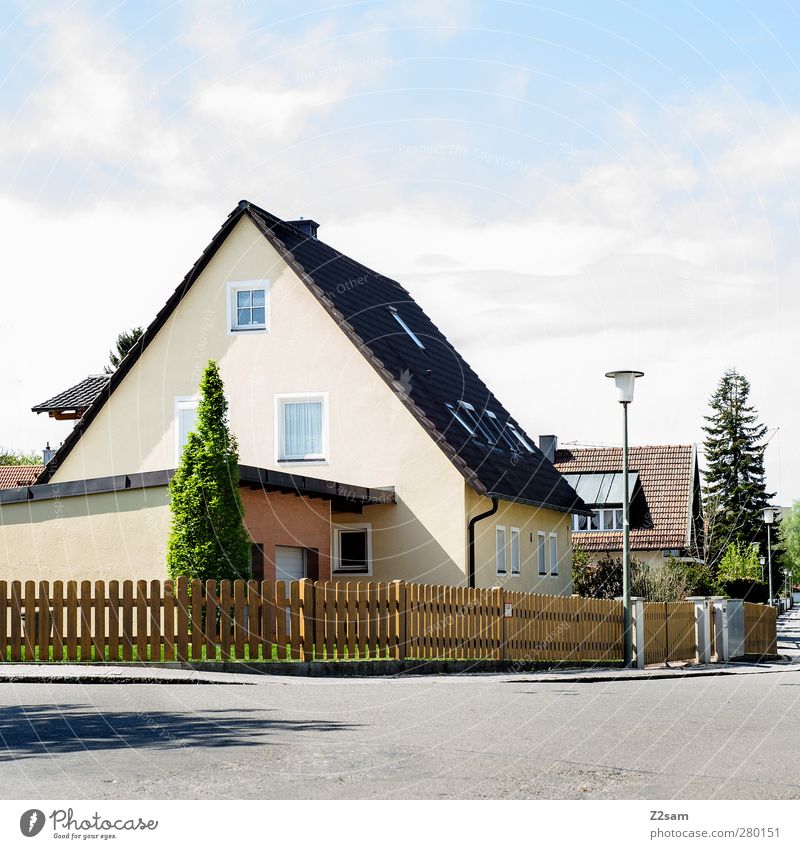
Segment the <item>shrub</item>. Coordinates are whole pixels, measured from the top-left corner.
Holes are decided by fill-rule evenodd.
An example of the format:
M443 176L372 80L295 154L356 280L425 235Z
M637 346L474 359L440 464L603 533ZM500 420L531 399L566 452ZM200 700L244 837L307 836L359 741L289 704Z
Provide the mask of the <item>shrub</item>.
M744 578L739 579L733 579L720 582L719 589L721 594L730 598L743 599L749 602L765 604L769 601L769 594L768 585L761 581Z
M573 592L584 597L607 599L612 599L622 595L622 562L620 558L604 558L592 563L588 552L578 549L573 549Z

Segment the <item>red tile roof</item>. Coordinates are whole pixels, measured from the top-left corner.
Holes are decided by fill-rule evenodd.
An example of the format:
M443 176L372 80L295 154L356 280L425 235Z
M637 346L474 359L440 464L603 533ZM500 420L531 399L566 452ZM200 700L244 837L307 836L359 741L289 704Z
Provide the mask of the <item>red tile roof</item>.
M648 527L635 527L632 520L630 536L631 550L652 550L668 548L686 548L695 481L695 450L693 445L633 446L629 450L629 469L638 473L642 492L647 505ZM557 450L555 466L562 474L588 472L617 472L622 470L622 448L563 449ZM572 538L574 547L590 551L616 551L622 549L622 532L595 532L573 532Z
M14 465L4 466L0 465L0 489L6 489L21 486L28 486L33 484L38 476L43 471L44 465Z

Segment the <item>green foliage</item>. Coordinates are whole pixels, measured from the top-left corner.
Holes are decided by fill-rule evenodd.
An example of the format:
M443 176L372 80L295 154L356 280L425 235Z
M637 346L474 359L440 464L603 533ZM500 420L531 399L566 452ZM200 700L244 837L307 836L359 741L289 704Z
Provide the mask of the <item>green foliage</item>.
M775 493L766 493L764 459L766 426L758 422L755 408L748 404L750 385L746 378L731 368L723 376L710 401L711 415L706 417L704 450L706 459L705 486L706 542L706 562L715 570L731 543L764 542L766 536L761 512Z
M573 567L572 572L573 592L584 597L593 598L612 599L622 595L622 562L620 558L612 558L608 557L592 562L588 552L578 549L573 549Z
M190 433L177 470L170 484L172 523L167 553L168 573L174 578L182 575L203 580L248 578L250 574L250 540L243 523L243 508L238 487L238 452L235 438L229 431L227 417L228 406L217 365L212 360L206 368L200 384L201 398L199 404L196 430Z
M779 541L775 547L779 553L782 566L790 572L790 579L794 585L800 582L800 500L794 502L788 515L780 521L778 536Z
M768 591L768 585L762 581L745 578L740 578L720 582L718 593L729 598L740 599L750 602L764 604L768 603L769 592Z
M635 596L642 596L646 601L655 602L676 602L688 596L686 572L681 563L672 559L661 562L639 562L632 564L631 577L631 594Z
M718 566L717 574L718 582L722 582L743 579L761 581L762 569L757 551L754 547L737 542L729 544Z
M718 594L717 583L711 570L705 563L677 561L670 558L670 562L674 564L673 568L682 570L685 581L685 596L706 596Z
M7 449L0 447L0 466L19 465L40 465L43 461L42 454L34 451L28 452L24 452Z
M143 334L143 329L140 325L128 331L119 334L115 343L116 351L113 350L109 351L109 358L110 364L104 367L105 374L112 374L129 351Z

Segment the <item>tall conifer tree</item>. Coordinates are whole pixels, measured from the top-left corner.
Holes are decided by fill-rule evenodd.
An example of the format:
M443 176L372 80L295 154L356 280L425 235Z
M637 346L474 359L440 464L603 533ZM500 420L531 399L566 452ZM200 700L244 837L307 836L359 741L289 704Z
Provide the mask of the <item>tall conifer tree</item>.
M200 382L201 399L199 403L196 427L189 435L177 470L170 483L172 523L167 553L168 571L171 577L185 576L204 580L248 578L250 574L250 539L243 523L243 507L239 492L238 451L235 437L230 433L227 416L228 406L217 364L210 360Z
M766 426L758 421L758 414L749 401L750 385L748 380L734 369L729 369L723 376L710 401L711 415L705 416L705 460L706 561L715 569L731 542L743 545L758 543L765 554L766 535L761 512L775 494L766 492L764 458Z

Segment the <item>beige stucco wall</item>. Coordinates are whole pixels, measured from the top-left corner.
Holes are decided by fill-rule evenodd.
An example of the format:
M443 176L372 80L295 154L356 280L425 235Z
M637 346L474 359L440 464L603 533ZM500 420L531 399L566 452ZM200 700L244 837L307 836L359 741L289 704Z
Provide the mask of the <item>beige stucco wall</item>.
M162 579L166 577L165 554L170 518L167 486L144 489L1 505L0 511L0 577L4 580L61 580Z
M476 523L476 585L480 587L503 586L510 590L557 595L569 595L571 591L571 564L572 560L570 518L568 514L500 500L496 514ZM521 572L518 576L510 575L510 560L508 560L506 577L496 574L496 529L498 525L505 526L508 541L511 527L518 528L520 532L520 550ZM558 538L559 576L540 576L538 572L537 551L537 534L540 530L548 534L555 532ZM466 498L469 518L491 509L491 499L476 495L473 490L466 488Z
M348 514L345 520L372 522L375 576L454 583L465 578L464 479L366 360L249 220L242 219L91 425L53 478L54 482L170 468L176 466L175 398L195 395L201 371L209 359L218 360L230 405L231 426L239 441L241 463L262 467L287 469L303 474L367 487L395 486L399 504L368 507L360 518ZM279 464L275 455L275 394L327 391L330 422L328 461L324 463ZM227 304L229 281L270 280L270 331L266 333L229 334Z

